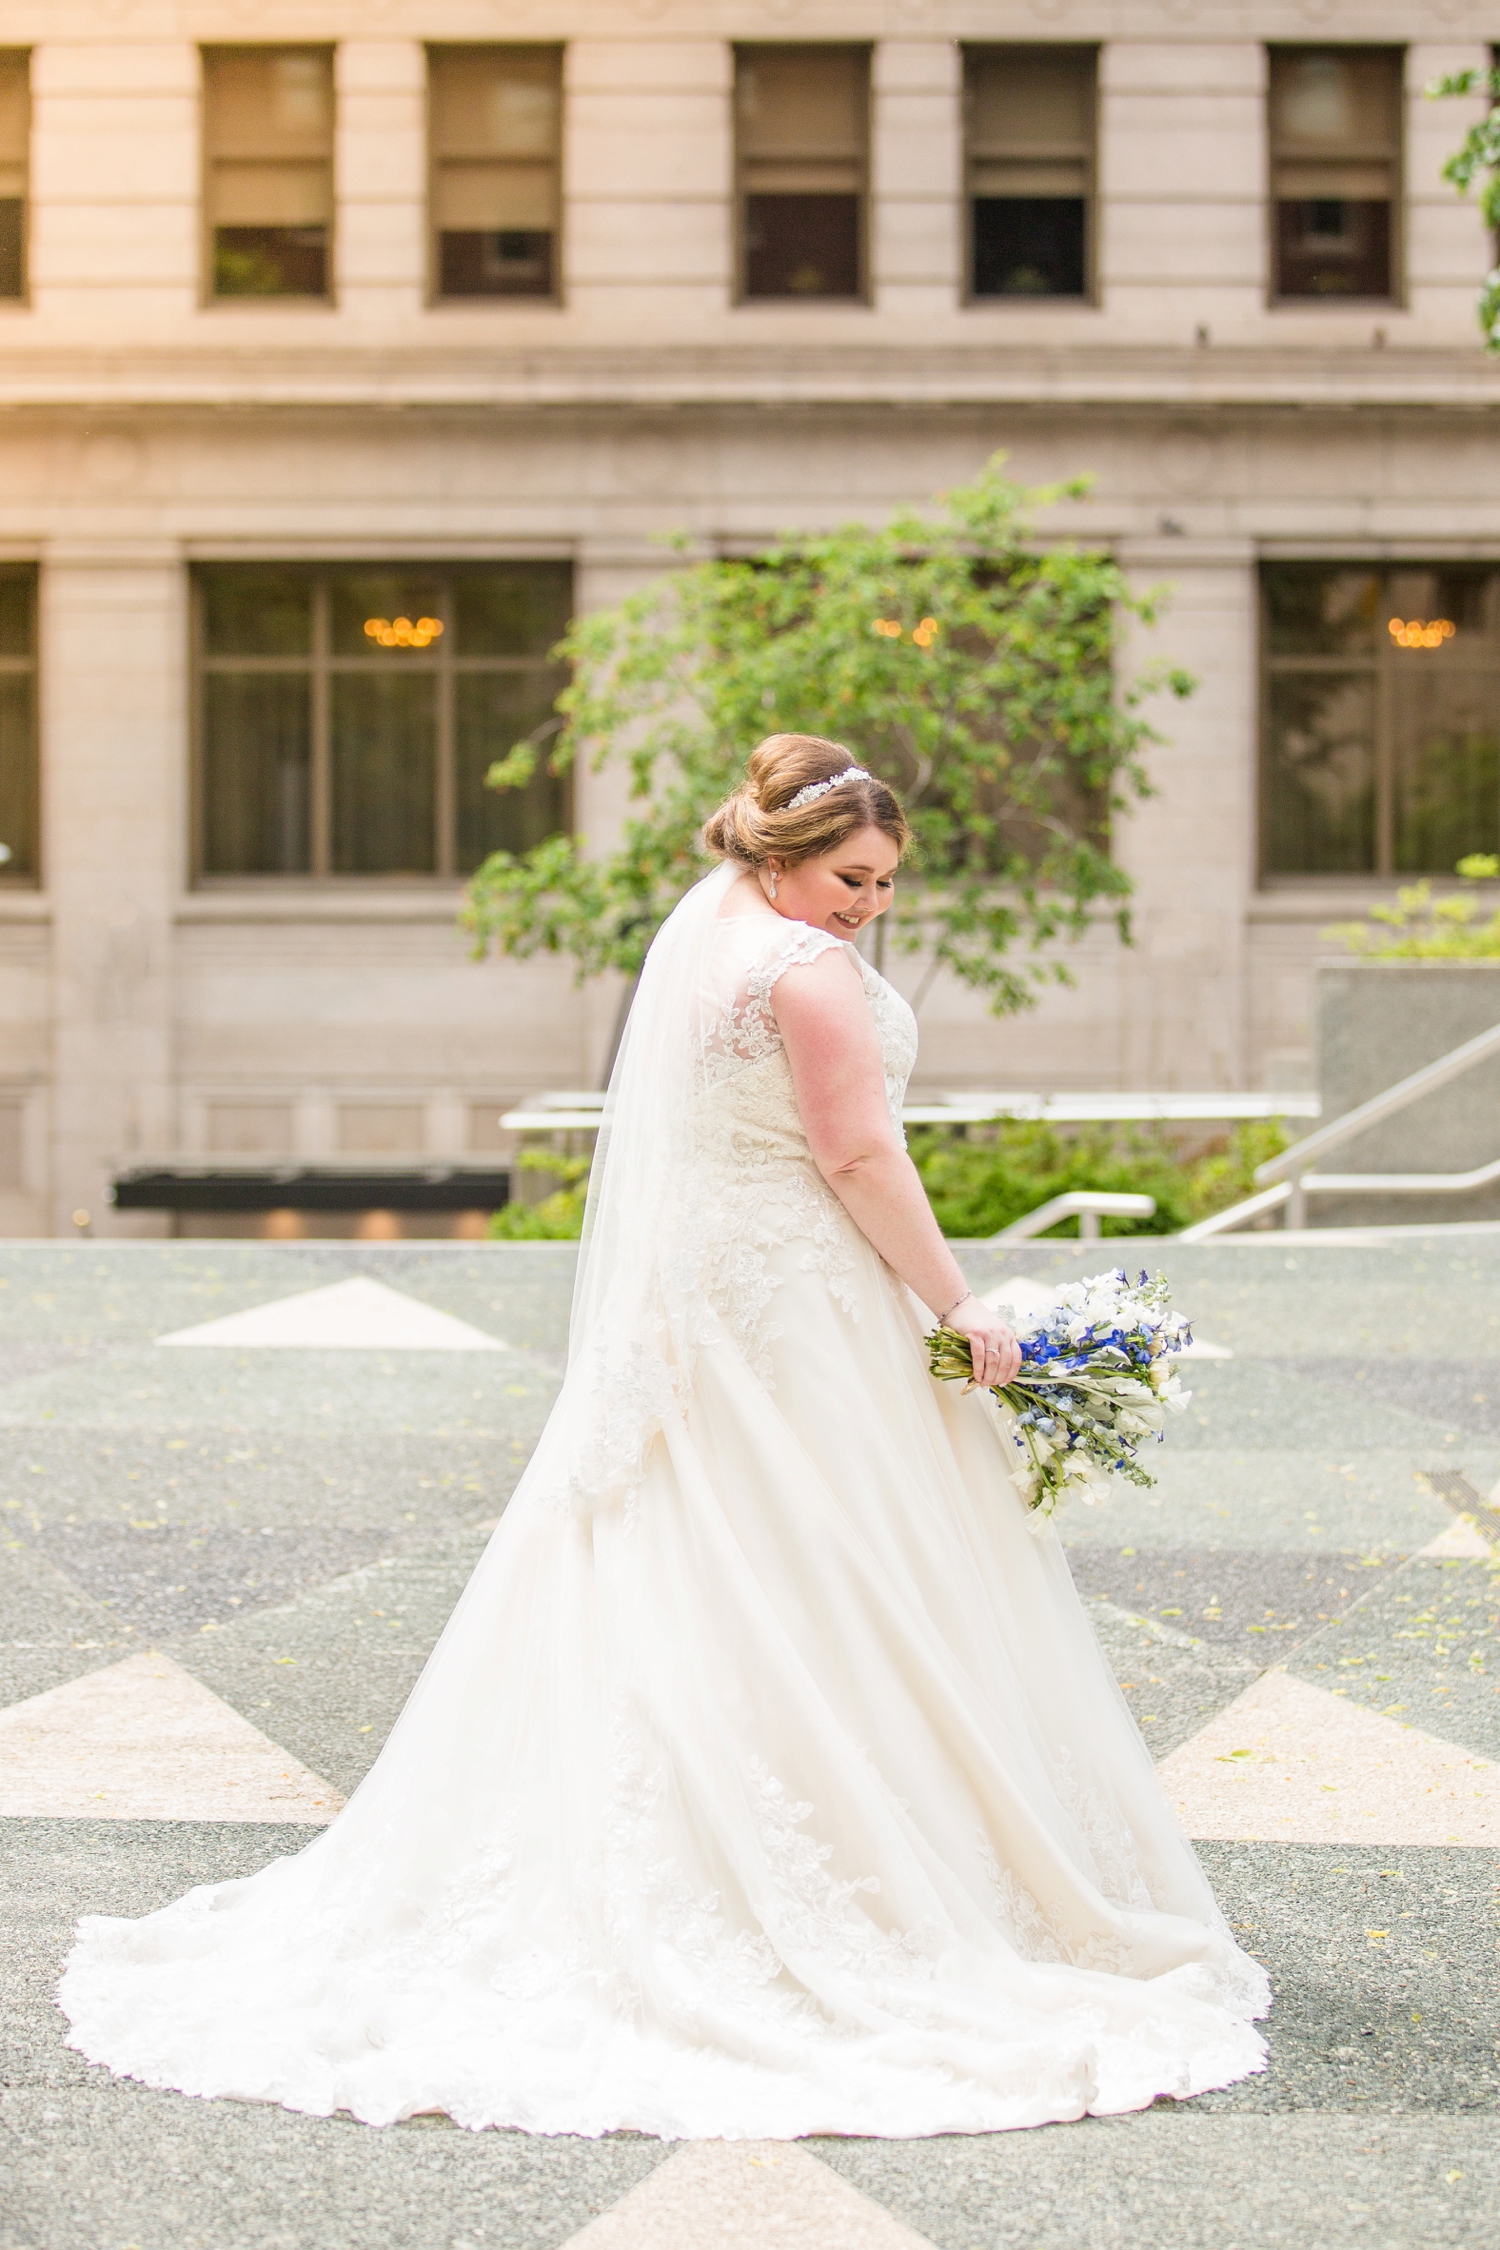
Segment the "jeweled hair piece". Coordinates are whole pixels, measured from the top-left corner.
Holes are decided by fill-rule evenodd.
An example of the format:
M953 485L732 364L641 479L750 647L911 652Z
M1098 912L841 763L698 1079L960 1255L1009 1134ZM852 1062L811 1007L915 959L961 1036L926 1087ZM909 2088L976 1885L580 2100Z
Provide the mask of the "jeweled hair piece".
M832 790L848 783L869 781L874 778L865 769L852 765L830 778L806 785L795 794L784 809L788 812L794 812L816 801Z

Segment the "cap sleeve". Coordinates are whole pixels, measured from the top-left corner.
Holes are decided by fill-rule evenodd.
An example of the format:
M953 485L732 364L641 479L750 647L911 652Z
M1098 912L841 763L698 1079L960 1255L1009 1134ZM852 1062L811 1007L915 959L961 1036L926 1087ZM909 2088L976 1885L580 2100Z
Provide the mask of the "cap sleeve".
M846 942L812 925L787 923L784 935L778 933L772 943L748 972L746 983L747 996L753 1001L766 1004L774 986L787 970L813 963L827 952L837 950L854 951Z

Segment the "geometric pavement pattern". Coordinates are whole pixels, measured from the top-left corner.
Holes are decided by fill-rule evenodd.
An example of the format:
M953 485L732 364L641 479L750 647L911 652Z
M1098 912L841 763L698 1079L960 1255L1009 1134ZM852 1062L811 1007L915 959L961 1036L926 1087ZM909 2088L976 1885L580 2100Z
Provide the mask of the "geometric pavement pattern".
M1320 1245L1305 1239L1132 1246L1229 1357L1191 1362L1192 1401L1154 1462L1159 1484L1063 1520L1073 1570L1109 1657L1231 1920L1276 1984L1268 2074L1190 2105L1012 2135L669 2146L626 2134L595 2142L461 2131L432 2118L381 2131L244 2105L185 2101L108 2078L65 2048L51 1992L80 1912L142 1913L195 1883L247 1873L312 1835L368 1768L529 1454L560 1377L574 1251L569 1244L423 1245L144 1243L0 1246L0 1950L0 2250L522 2245L642 2250L770 2242L845 2250L1033 2250L1248 2250L1255 2244L1476 2244L1493 2240L1500 2099L1500 1561L1483 1501L1500 1480L1500 1237L1482 1234ZM1109 1244L963 1249L975 1286L1071 1279L1117 1254Z

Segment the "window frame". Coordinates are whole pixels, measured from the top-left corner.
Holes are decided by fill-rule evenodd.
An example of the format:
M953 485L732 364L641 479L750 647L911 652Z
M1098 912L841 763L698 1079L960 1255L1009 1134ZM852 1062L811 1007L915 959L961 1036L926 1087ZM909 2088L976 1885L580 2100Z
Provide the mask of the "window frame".
M44 818L41 749L40 566L30 561L0 563L0 569L6 576L24 578L29 585L31 641L29 655L19 656L0 655L0 677L29 677L29 753L32 832L29 841L32 866L29 870L15 868L13 861L0 865L0 890L36 892L44 888Z
M1401 572L1466 568L1500 575L1500 558L1445 558L1428 555L1308 555L1271 552L1257 560L1257 766L1254 835L1256 886L1261 891L1333 886L1391 885L1452 875L1452 868L1402 869L1396 866L1398 745L1392 688L1401 658L1386 632L1378 631L1368 655L1273 654L1268 571L1291 564L1372 572L1379 584L1378 614L1383 618L1391 609L1390 580ZM1374 864L1368 868L1285 871L1267 865L1273 755L1271 682L1274 676L1318 673L1367 675L1372 684L1373 735L1371 765L1373 808ZM1493 676L1500 687L1500 657L1497 653Z
M1276 312L1345 310L1367 316L1373 308L1400 311L1408 308L1406 185L1408 132L1406 72L1408 45L1365 41L1308 40L1267 42L1263 144L1266 164L1265 229L1267 260L1267 309ZM1275 137L1273 93L1274 70L1277 57L1315 54L1384 57L1395 62L1395 137L1389 152L1378 160L1390 163L1389 292L1378 296L1286 295L1280 291L1277 169L1282 156Z
M1101 300L1099 284L1099 160L1100 120L1099 77L1100 46L1098 42L1034 40L1030 41L961 41L962 171L964 270L961 303L964 308L1017 310L1035 307L1054 311L1065 306L1098 310ZM1084 288L1081 293L1030 297L980 293L974 287L976 253L973 178L977 166L986 160L975 152L969 80L970 56L1029 52L1069 53L1089 60L1089 134L1084 156L1086 183L1084 195Z
M461 657L454 651L453 584L460 573L525 562L565 563L573 578L572 601L576 601L576 565L571 555L531 557L345 557L314 560L219 556L196 559L190 568L189 651L191 693L189 823L189 880L194 890L279 886L326 890L403 886L450 890L471 878L456 868L458 780L454 685L459 672L498 673L556 670L546 657ZM442 633L433 650L400 659L401 670L425 672L438 680L434 737L434 866L431 870L341 871L332 864L334 797L330 681L337 672L384 671L377 658L333 654L330 630L330 580L341 573L386 569L429 572L443 580ZM306 675L309 681L309 868L295 872L210 870L207 865L206 682L214 672ZM294 573L312 583L310 642L307 656L212 656L207 652L204 618L206 579L215 568L258 565ZM571 769L560 778L562 833L572 833L575 817L574 777Z
M0 60L15 60L19 66L17 74L23 83L23 151L21 162L23 177L20 243L20 288L12 294L0 294L0 307L23 310L30 307L30 242L33 213L32 180L32 145L34 106L31 82L32 47L23 45L0 47Z
M282 40L199 41L198 143L199 159L200 309L211 311L231 310L319 312L337 309L340 232L340 200L338 190L338 114L337 43L332 41ZM220 55L260 55L272 53L321 54L328 58L331 109L328 152L329 210L325 264L325 288L322 293L220 294L215 289L215 227L212 190L216 157L210 143L209 58Z
M564 266L566 198L567 118L566 42L538 40L433 40L423 43L424 127L426 138L426 251L427 273L425 300L428 309L498 310L519 307L562 307L567 299ZM438 220L440 168L444 160L438 149L435 128L435 87L432 59L435 53L488 53L510 50L555 58L558 99L558 130L554 156L556 218L551 289L546 292L506 294L445 294L441 287L441 252Z
M733 284L731 302L733 309L775 307L825 312L869 308L873 305L873 216L872 201L875 106L874 41L817 39L813 40L756 40L732 42L730 91L733 169L733 217L732 236ZM747 289L746 174L754 160L747 155L740 125L740 70L744 59L766 54L835 54L859 56L864 66L865 80L862 148L859 159L860 184L856 192L858 211L857 285L855 294L843 296L751 295Z

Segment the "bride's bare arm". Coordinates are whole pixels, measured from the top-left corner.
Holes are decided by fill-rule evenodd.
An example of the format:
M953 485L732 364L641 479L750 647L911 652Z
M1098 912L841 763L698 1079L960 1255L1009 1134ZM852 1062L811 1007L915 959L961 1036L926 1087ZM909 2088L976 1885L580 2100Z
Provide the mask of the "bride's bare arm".
M887 1104L882 1056L876 1029L858 972L845 953L828 952L813 963L784 973L773 987L772 1002L789 1061L802 1122L817 1167L875 1249L935 1314L946 1315L949 1325L969 1336L978 1379L987 1384L1011 1380L1019 1365L1019 1350L1010 1328L970 1294L961 1268L940 1232L915 1167L898 1141Z

